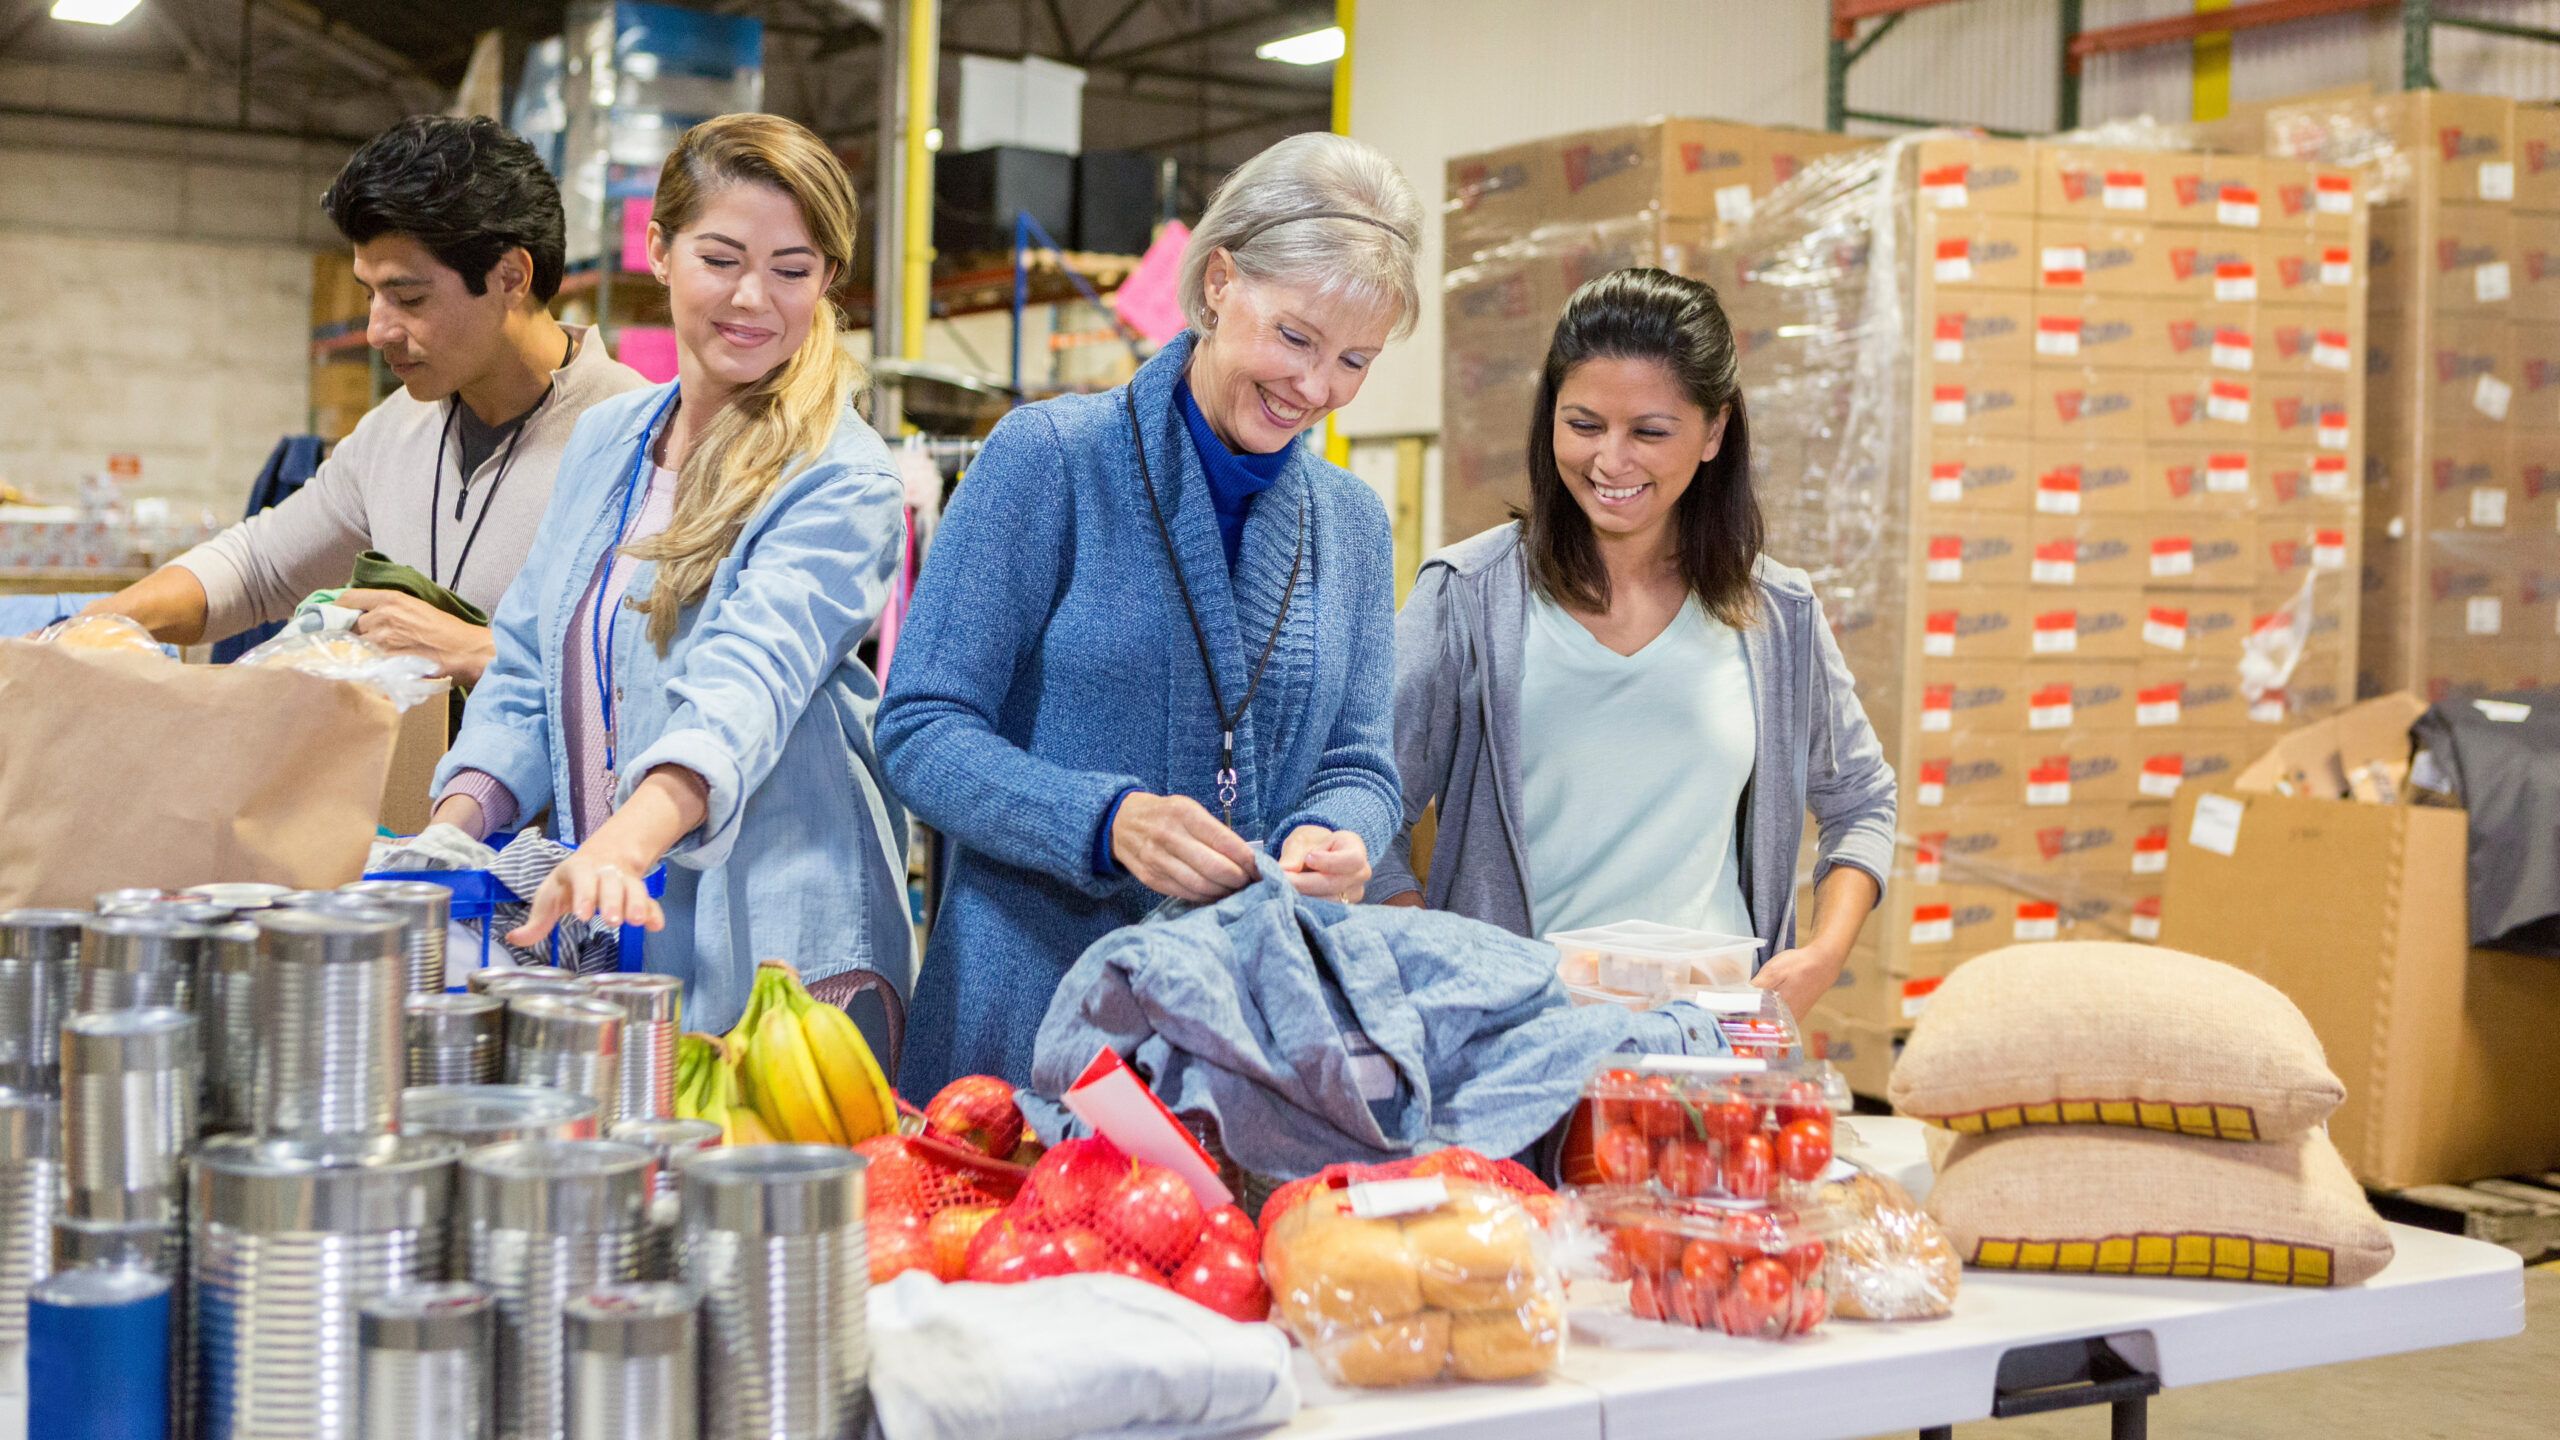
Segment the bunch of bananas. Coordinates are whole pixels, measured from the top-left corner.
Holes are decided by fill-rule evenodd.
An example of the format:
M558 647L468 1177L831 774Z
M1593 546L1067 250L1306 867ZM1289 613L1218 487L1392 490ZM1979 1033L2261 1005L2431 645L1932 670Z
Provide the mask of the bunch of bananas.
M857 1026L841 1011L810 996L793 966L768 960L760 964L745 1013L725 1037L687 1034L678 1046L678 1114L708 1120L723 1126L724 1143L742 1144L773 1140L848 1145L896 1131L895 1096Z

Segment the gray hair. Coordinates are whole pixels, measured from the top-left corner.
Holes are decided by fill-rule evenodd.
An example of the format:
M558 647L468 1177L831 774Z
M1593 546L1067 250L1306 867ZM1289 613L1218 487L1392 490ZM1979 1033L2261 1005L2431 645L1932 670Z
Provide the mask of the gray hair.
M1407 336L1418 319L1420 300L1414 269L1424 211L1408 179L1381 151L1349 137L1327 132L1304 132L1281 140L1229 174L1216 191L1183 256L1179 294L1184 313L1195 331L1208 328L1204 275L1211 255L1225 248L1239 271L1250 279L1314 288L1321 293L1370 297L1393 305L1397 315L1391 338Z

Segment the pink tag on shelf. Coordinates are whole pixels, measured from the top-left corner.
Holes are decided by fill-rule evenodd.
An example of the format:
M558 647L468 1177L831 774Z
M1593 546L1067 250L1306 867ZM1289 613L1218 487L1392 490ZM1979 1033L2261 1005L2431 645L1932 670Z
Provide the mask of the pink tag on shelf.
M1179 335L1188 323L1181 309L1178 289L1181 261L1191 231L1181 221L1174 221L1164 226L1130 275L1111 299L1118 317L1150 343L1161 345Z
M615 357L652 383L663 383L677 378L677 341L673 328L654 326L625 326L615 331L613 336Z
M623 271L646 275L650 270L647 248L647 237L654 210L654 197L625 199L621 209L621 250L619 265Z

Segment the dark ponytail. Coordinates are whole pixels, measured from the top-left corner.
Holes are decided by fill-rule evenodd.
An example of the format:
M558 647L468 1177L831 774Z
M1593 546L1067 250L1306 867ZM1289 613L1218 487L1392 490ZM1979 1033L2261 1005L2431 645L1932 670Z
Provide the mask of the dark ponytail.
M1600 276L1575 291L1557 325L1542 373L1528 441L1531 505L1523 520L1533 582L1556 602L1588 611L1606 611L1611 591L1588 518L1562 478L1555 456L1554 432L1560 387L1575 368L1595 358L1642 360L1661 363L1711 423L1721 411L1728 416L1718 454L1700 466L1672 517L1681 578L1712 615L1739 629L1753 622L1755 611L1754 569L1766 532L1751 480L1749 428L1734 337L1712 286L1654 268L1630 268Z

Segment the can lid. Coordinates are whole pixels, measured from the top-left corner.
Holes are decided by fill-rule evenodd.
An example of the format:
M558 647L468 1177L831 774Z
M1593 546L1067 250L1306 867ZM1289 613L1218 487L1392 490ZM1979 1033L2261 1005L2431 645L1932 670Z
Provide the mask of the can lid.
M107 1308L140 1302L166 1295L171 1287L170 1279L140 1268L117 1265L86 1265L56 1273L38 1284L29 1292L29 1303L62 1308Z
M468 972L464 982L470 993L491 993L491 987L511 980L540 978L555 979L575 979L574 972L558 966L528 966L494 963Z
M458 1281L413 1285L365 1300L359 1307L359 1344L365 1350L418 1352L486 1349L493 1338L495 1310L491 1291L475 1283Z
M175 897L177 893L157 887L124 887L101 892L94 897L94 905L97 912L106 913L133 906L162 904Z
M86 968L138 972L157 969L191 969L199 946L210 937L206 926L157 909L145 912L95 915L83 924L79 962Z
M406 994L403 1000L404 1013L412 1019L426 1018L432 1020L449 1019L479 1021L495 1024L504 1011L504 1003L495 997L467 993L423 992Z
M718 1144L723 1131L720 1126L707 1120L678 1118L636 1118L620 1121L611 1127L607 1138L620 1142L646 1146L664 1158Z
M626 1232L642 1228L657 1162L646 1148L603 1140L521 1140L474 1150L462 1160L464 1217L469 1225L551 1234Z
M457 1085L406 1088L402 1093L397 1113L404 1133L444 1135L471 1143L494 1143L541 1134L554 1138L593 1138L600 1103L595 1097L557 1088L521 1085Z
M683 1220L687 1232L710 1230L753 1236L790 1236L835 1232L863 1219L865 1158L839 1147L819 1145L764 1144L700 1151L677 1159Z
M441 928L450 919L453 891L446 886L429 881L411 880L363 880L340 887L339 894L371 902L396 911L418 924Z
M87 912L63 908L27 907L0 911L0 960L17 959L64 963L77 961L81 928L93 917Z
M460 1142L445 1137L404 1137L364 1153L308 1149L229 1134L204 1141L193 1154L195 1204L203 1221L254 1234L367 1234L408 1229L442 1229L451 1204L452 1166L464 1150Z
M691 1353L695 1343L695 1317L699 1294L688 1286L670 1283L637 1283L602 1287L569 1299L564 1308L570 1353L626 1357L651 1357Z
M187 1067L195 1063L195 1018L181 1009L154 1007L75 1014L63 1023L61 1057L66 1076L83 1071L128 1071Z
M587 998L593 995L592 987L586 980L564 971L554 972L505 974L480 986L472 992L504 1000L521 997L548 996L574 998Z
M59 1103L52 1099L0 1091L0 1164L16 1164L37 1159L53 1159L59 1154Z
M624 1013L618 1006L587 996L537 995L507 994L507 1045L535 1050L570 1051L609 1054L618 1053Z
M271 908L282 909L306 909L324 907L337 902L340 898L334 890L292 890L273 898Z
M240 916L237 908L198 897L186 896L159 905L141 913L158 916L204 927L217 927L234 922Z
M258 910L271 907L278 899L293 892L287 886L246 882L226 882L189 887L184 893L239 911Z
M262 954L271 959L284 959L307 964L367 963L389 959L396 963L402 949L403 921L396 913L333 896L332 903L305 909L272 909L255 914L253 922L259 929Z
M593 995L620 1008L630 1023L680 1025L684 982L676 976L638 972L595 975L589 982Z

